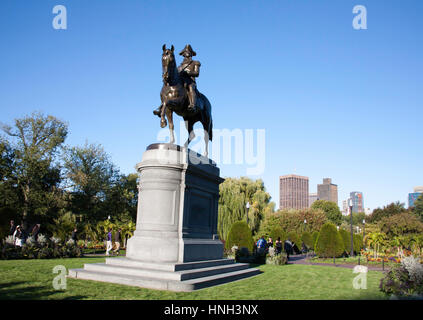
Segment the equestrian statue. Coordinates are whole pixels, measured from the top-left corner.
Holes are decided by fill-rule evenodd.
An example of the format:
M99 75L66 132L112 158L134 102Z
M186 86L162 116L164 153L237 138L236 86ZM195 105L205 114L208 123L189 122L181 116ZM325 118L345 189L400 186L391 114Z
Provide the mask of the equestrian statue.
M204 156L208 157L208 142L212 140L212 124L211 105L208 99L196 89L196 79L199 75L201 63L192 59L197 54L189 44L178 54L184 57L181 65L177 68L174 53L174 45L169 50L163 44L162 63L162 76L163 84L160 95L161 100L161 104L153 113L161 118L160 125L163 129L167 124L166 117L169 122L170 138L170 143L175 143L174 134L173 112L183 117L189 136L184 146L187 147L190 142L194 139L195 135L193 129L195 123L199 121L202 123L204 131L205 149Z

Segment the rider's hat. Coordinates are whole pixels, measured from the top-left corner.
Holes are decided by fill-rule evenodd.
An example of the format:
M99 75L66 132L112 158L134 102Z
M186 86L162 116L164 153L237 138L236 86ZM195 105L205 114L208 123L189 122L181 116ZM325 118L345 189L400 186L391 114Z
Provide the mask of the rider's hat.
M192 55L190 56L196 56L196 52L194 51L190 45L191 44L187 44L183 50L179 53L179 55L183 55L184 52L188 52Z

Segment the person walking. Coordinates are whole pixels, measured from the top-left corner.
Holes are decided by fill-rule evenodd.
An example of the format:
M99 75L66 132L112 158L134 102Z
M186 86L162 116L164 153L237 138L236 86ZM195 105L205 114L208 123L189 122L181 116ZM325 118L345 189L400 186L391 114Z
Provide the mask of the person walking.
M24 242L24 232L21 227L22 226L18 225L13 235L15 242L15 246L17 246L22 247Z
M115 238L114 236L115 242L115 248L114 252L118 255L119 255L120 246L121 238L121 233L122 229L120 227L116 233L115 234Z
M289 255L291 254L292 250L292 244L290 240L290 238L289 238L285 241L284 245L284 249L287 255L287 259L289 262Z
M279 236L275 243L276 254L281 254L282 250L282 243L280 238Z
M78 232L77 228L75 228L72 233L71 238L75 243L76 244L78 239L77 238L77 230Z
M112 248L112 230L113 229L109 228L109 232L107 233L106 250L106 254L107 256L111 255L109 253Z

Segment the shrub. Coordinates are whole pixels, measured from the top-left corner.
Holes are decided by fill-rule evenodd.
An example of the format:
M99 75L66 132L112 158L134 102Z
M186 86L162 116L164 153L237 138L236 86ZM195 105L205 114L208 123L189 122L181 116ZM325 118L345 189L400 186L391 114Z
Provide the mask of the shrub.
M234 246L238 246L240 248L245 247L250 251L254 250L253 249L254 242L253 241L251 232L246 222L240 221L233 223L229 232L227 241L226 241L225 245L228 250Z
M0 259L41 259L56 258L69 257L67 258L76 257L82 257L82 252L81 248L77 247L72 241L68 241L66 245L61 245L58 239L52 237L49 240L40 234L37 242L31 237L28 238L25 244L21 247L11 244L10 238L6 239L0 247Z
M379 288L381 291L388 295L405 296L419 295L423 294L423 266L419 263L419 259L418 259L412 256L403 258L401 265L395 267L390 270L381 280Z
M292 231L290 231L287 236L287 240L289 238L291 241L292 242L296 244L298 246L300 245L300 241L299 237L296 232Z
M313 240L312 235L308 232L304 232L302 235L301 239L308 248L312 248L313 246Z
M280 238L282 242L286 240L287 238L287 234L283 231L281 227L277 226L273 228L272 228L270 232L270 238L271 236L274 242L280 237Z
M344 251L344 246L343 241L341 236L334 225L330 223L326 223L322 228L317 239L315 246L315 250L316 254L320 256L325 258L330 257L337 257L341 255Z
M266 264L279 265L283 265L287 264L287 258L286 254L276 254L278 255L268 256L267 256L266 260Z
M319 232L318 231L314 231L312 234L312 244L311 249L314 250L315 248L316 243L319 235Z

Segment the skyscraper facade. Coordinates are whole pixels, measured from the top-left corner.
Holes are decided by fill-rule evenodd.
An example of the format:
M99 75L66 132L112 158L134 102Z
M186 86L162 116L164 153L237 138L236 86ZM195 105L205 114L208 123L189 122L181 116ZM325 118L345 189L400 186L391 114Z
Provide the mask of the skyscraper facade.
M318 196L319 200L323 200L335 202L338 206L338 189L336 184L333 184L331 178L324 178L323 180L323 184L318 184L317 186Z
M421 194L423 194L423 186L419 186L421 187L416 187L414 188L414 192L408 194L408 205L409 207L413 207L414 205L414 203Z
M350 193L350 197L352 200L352 206L353 204L352 212L364 212L364 205L363 196L362 192L355 191Z
M280 202L279 209L304 209L309 207L309 178L307 177L295 175L286 175L280 177Z
M313 203L314 202L318 200L319 200L318 195L317 193L309 193L309 206L310 208Z

